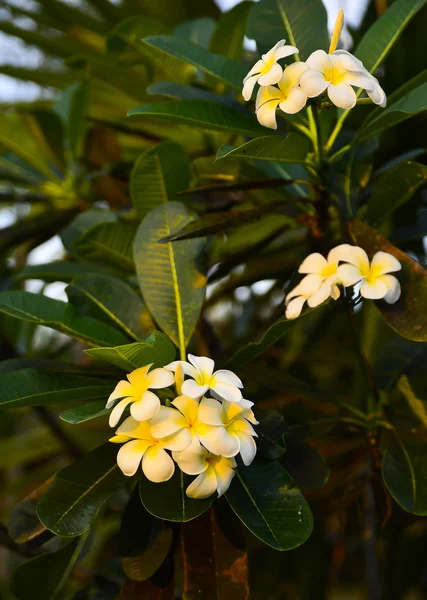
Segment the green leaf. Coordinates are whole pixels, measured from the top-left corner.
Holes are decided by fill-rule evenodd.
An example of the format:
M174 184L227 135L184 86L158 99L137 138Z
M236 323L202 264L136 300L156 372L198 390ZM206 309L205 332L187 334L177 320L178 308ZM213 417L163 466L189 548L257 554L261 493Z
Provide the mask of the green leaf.
M288 331L291 327L293 322L286 319L284 319L277 322L267 330L259 342L251 342L244 347L235 352L227 362L227 368L232 369L240 367L252 361L282 338Z
M421 516L427 516L427 473L425 467L425 458L427 450L427 441L413 436L403 438L396 432L396 436L387 435L382 445L382 461L381 468L384 481L392 496L403 509L411 513Z
M96 348L84 351L89 355L97 359L104 360L129 372L142 366L149 364L153 364L153 368L162 367L175 359L176 351L173 345L165 335L156 331L144 341L113 348Z
M306 159L309 148L309 141L305 138L296 134L290 133L286 138L275 136L260 137L235 148L228 146L224 146L218 150L216 161L231 158L238 158L253 159L276 162L299 163L304 163Z
M94 345L100 345L111 346L121 344L127 341L126 337L110 325L92 318L79 315L70 304L41 295L23 291L0 292L0 312L4 313L22 320L39 325L43 325L57 330L78 340L84 341Z
M36 513L36 505L46 492L50 484L51 479L48 479L36 488L27 496L20 501L13 509L10 515L7 526L10 537L18 544L23 544L32 540L40 536L46 532L46 528L40 523Z
M83 545L86 540L82 538L73 541L60 550L39 556L22 564L16 568L13 574L12 586L13 592L19 600L34 600L35 595L41 599L46 600L54 600L66 582L79 556Z
M147 511L156 517L169 521L180 522L186 522L196 518L208 509L213 504L214 496L206 499L193 499L188 497L185 492L186 489L191 482L192 478L184 474L177 467L172 478L165 482L161 483L153 483L143 476L139 486L141 500Z
M67 149L75 160L83 150L82 146L85 129L85 114L87 110L89 102L90 80L87 78L64 89L54 105L54 110L61 118L65 126L65 130L67 145Z
M330 470L323 456L312 446L306 441L291 433L285 437L286 445L286 451L280 461L280 462L292 478L296 485L306 491L313 491L319 489L325 485L329 478Z
M113 494L126 485L127 478L122 474L116 463L116 457L118 449L116 444L106 443L62 470L55 476L45 496L38 505L37 511L41 522L56 535L67 537L72 537L81 535L89 530L102 506Z
M355 138L355 143L359 143L380 133L383 131L392 127L427 109L427 83L425 83L414 89L404 96L386 108L377 113L376 117L366 122L359 131Z
M122 558L122 565L125 575L134 581L144 581L152 577L164 562L168 554L172 544L173 532L170 528L164 528L153 541L148 548L138 555Z
M94 262L100 263L107 266L112 266L130 273L134 272L134 266L132 254L132 248L136 230L133 226L127 225L120 223L101 223L91 228L78 239L74 246L75 253L85 259Z
M76 243L81 237L84 234L92 228L99 224L107 222L116 222L116 216L111 211L103 209L91 209L77 215L69 225L69 226L60 233L61 240L64 246L70 253L74 253L74 248Z
M399 380L397 386L398 389L407 401L410 408L413 413L424 426L427 427L427 409L423 401L416 396L406 375L402 375Z
M209 51L214 54L226 56L228 58L238 61L241 57L243 49L243 43L245 34L246 22L249 12L253 6L253 3L249 1L243 1L238 4L228 11L223 13L219 20L209 45Z
M383 61L403 31L410 21L417 13L421 9L425 6L427 0L396 0L387 9L380 18L376 20L363 37L358 46L355 54L363 63L365 67L370 73L374 73Z
M238 90L242 90L243 80L247 73L247 69L237 62L223 56L218 56L208 51L199 45L178 37L158 36L144 38L144 42L147 46L157 50L159 58L164 66L166 73L169 69L168 66L171 56L191 65Z
M206 282L206 277L200 264L201 254L205 244L204 240L187 240L174 244L160 244L159 240L168 236L188 224L193 218L184 205L174 202L159 207L151 212L141 223L135 241L135 260L138 277L143 297L151 314L171 340L183 351L189 341L198 320L204 299Z
M96 274L88 274L76 278L71 285L67 287L66 292L71 300L70 294L76 291L82 294L92 302L102 311L121 329L129 336L135 340L139 340L146 337L149 333L144 325L144 312L145 308L141 299L132 288L119 279L104 275Z
M246 34L251 39L255 39L260 50L264 52L270 49L278 40L286 38L288 44L295 46L299 49L301 60L306 60L312 52L319 49L328 50L329 44L326 10L321 0L262 0L254 5L249 15Z
M378 226L389 216L396 210L410 200L419 188L427 182L427 166L413 162L407 161L397 165L381 174L375 182L372 193L368 203L368 208L366 216L368 223L374 226Z
M116 26L106 40L105 48L108 53L123 53L127 51L135 50L143 51L144 38L150 35L157 34L168 34L170 30L168 26L156 19L145 16L133 16L125 19Z
M172 141L167 141L145 151L136 162L132 171L130 181L130 193L133 204L140 218L143 218L153 209L175 199L177 194L188 187L189 181L189 167L188 158L182 147Z
M0 374L0 403L1 407L16 408L54 404L61 404L77 400L81 401L107 397L111 392L111 385L107 384L104 378L98 378L84 375L60 373L51 373L41 369L27 368Z
M223 104L200 100L182 100L175 102L169 102L144 105L130 110L128 115L143 117L151 119L177 123L212 131L226 131L246 136L261 136L265 134L265 128L258 124L255 118Z
M201 88L170 81L163 81L161 82L156 82L147 88L147 93L154 95L158 95L173 99L198 100L204 100L217 102L226 104L230 104L230 98L218 96Z
M178 37L183 38L201 46L208 48L211 37L216 25L215 20L209 17L202 17L181 23L174 28L174 35Z
M70 282L76 277L80 275L90 274L99 275L103 268L95 264L85 264L74 262L62 261L58 260L50 263L33 265L27 265L14 275L16 280L29 279L40 279L47 282L53 282L57 281Z
M390 305L382 301L375 303L387 322L398 334L412 341L427 342L427 314L425 308L427 300L427 272L425 268L393 245L376 231L359 221L353 221L350 225L350 230L354 236L358 245L366 250L370 259L377 251L383 251L391 254L401 262L403 270L395 274L399 279L403 293L397 303Z
M73 424L78 424L107 414L111 411L105 408L107 395L109 395L113 389L111 385L103 400L96 400L78 407L73 407L62 412L59 416L64 421Z
M311 533L313 526L313 517L309 506L301 492L297 489L286 471L275 461L260 463L254 463L250 466L238 468L233 481L226 495L228 502L241 521L260 539L266 544L278 550L290 550L299 546L307 540Z

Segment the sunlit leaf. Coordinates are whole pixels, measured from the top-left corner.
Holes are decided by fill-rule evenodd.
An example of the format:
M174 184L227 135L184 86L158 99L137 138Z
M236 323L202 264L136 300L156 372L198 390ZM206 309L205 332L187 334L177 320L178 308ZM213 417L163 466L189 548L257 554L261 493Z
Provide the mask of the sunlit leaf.
M113 389L113 385L111 385L108 394L105 394L104 398L100 400L96 400L78 407L70 408L62 412L59 416L64 421L73 424L78 424L108 414L110 410L105 408L106 400Z
M303 163L306 159L309 148L309 141L305 138L295 134L291 133L285 138L278 136L267 136L252 140L236 148L225 146L219 149L216 159L216 161L231 158L242 158L276 162Z

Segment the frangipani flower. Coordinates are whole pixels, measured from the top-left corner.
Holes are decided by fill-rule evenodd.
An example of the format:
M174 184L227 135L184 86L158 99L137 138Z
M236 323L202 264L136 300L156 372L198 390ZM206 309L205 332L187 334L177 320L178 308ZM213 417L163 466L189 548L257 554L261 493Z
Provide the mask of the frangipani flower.
M399 261L391 254L380 251L376 253L370 263L369 259L365 251L359 247L354 247L346 260L351 264L340 265L338 269L339 277L345 286L355 285L361 281L360 293L362 297L369 299L383 299L390 304L397 302L401 294L401 288L398 279L389 273L400 271L402 267Z
M269 86L275 84L280 80L283 71L281 66L276 61L292 55L298 53L298 49L292 46L286 45L286 40L280 40L274 47L265 54L263 54L261 59L257 61L253 68L249 72L243 81L244 84L242 94L246 101L250 100L255 86L257 82L263 86Z
M142 460L142 470L149 481L157 482L166 481L172 477L175 467L174 462L165 449L176 451L182 450L188 446L187 437L179 435L158 439L152 435L151 427L149 421L139 422L132 417L128 417L116 431L116 435L109 440L114 443L124 443L117 455L117 462L119 467L126 476L134 476Z
M325 282L321 284L317 275L309 274L285 297L286 311L286 319L294 319L300 316L303 307L306 301L311 309L318 306L330 297L336 300L340 294L338 287L333 284Z
M157 414L151 421L151 431L154 436L161 439L179 434L182 438L188 441L187 446L189 446L194 438L198 439L198 433L204 434L206 426L198 420L199 400L185 396L179 396L171 403L177 408L162 406Z
M243 461L246 466L250 465L254 458L257 450L254 439L257 435L249 421L254 424L258 423L251 409L253 403L244 399L238 404L225 401L221 403L211 398L203 398L200 403L198 415L200 421L209 427L199 437L203 444L210 452L227 457L232 457L240 453Z
M219 370L214 372L215 363L212 359L205 357L199 357L189 354L188 357L189 362L183 361L174 361L164 368L174 372L180 364L185 374L192 378L183 382L181 388L182 394L191 398L200 398L209 390L218 397L233 402L238 402L243 398L240 389L243 385L240 379L232 372L228 370Z
M228 458L210 453L196 441L188 448L180 452L173 452L173 457L176 462L182 471L190 475L199 475L187 488L186 493L188 497L199 499L207 498L217 491L219 497L227 491L235 474L236 463L234 458Z
M294 114L303 109L307 101L307 95L299 86L301 75L309 69L305 62L296 62L286 67L278 83L278 87L271 86L259 88L256 101L256 113L258 121L266 127L277 129L276 114L276 110L278 106L284 112L290 114Z
M120 381L109 397L106 406L107 409L112 407L117 399L122 398L112 411L109 418L109 425L114 428L119 421L127 405L132 403L130 410L133 417L138 421L144 421L153 417L160 410L160 399L148 389L161 389L169 386L174 383L174 377L170 371L164 368L158 368L150 371L151 364L132 371L127 377L128 381L124 380Z
M309 98L316 97L326 91L332 103L343 109L349 109L354 107L357 101L357 96L352 86L364 89L373 102L383 107L386 105L386 96L377 79L366 70L362 62L345 50L336 50L344 22L343 13L341 9L337 19L328 54L323 50L317 50L310 55L306 62L309 68L301 77L300 85Z

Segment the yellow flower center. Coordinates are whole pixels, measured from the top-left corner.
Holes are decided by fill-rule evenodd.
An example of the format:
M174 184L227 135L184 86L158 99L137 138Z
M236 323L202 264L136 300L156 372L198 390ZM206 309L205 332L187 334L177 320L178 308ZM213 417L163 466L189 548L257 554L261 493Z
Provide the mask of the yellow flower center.
M214 379L212 376L205 373L199 373L195 379L195 380L198 384L202 386L206 385L210 385L212 388L215 384Z
M321 277L325 278L329 278L337 273L337 265L335 264L328 264L327 266L322 269L320 273Z
M264 63L263 67L262 67L260 72L263 74L267 74L269 72L276 61L274 56L270 57L272 58L267 59Z
M212 467L214 467L220 462L222 457L221 456L211 455L206 458L206 462Z
M366 282L372 285L376 283L376 282L380 276L380 268L375 266L364 270L364 277Z
M338 67L331 66L330 68L326 69L325 68L324 74L326 79L333 85L337 85L342 82L343 77L346 72L342 67L340 68L336 68Z

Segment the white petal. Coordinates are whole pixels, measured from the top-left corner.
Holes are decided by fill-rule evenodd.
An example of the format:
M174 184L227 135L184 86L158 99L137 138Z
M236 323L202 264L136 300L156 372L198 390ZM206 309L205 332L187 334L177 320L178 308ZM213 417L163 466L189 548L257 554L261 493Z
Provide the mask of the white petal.
M304 274L320 274L321 271L328 266L328 263L324 257L319 253L312 253L304 259L299 268L297 272Z
M245 465L248 466L251 464L256 455L257 449L255 441L252 436L241 433L239 436L240 442L240 454Z
M189 360L200 373L202 373L208 377L210 377L213 373L215 365L214 361L210 358L206 357L199 357L189 354L188 357Z
M224 463L226 461L221 461L215 465L214 469L217 481L217 485L218 497L224 494L228 489L235 474L234 470Z
M382 275L381 280L387 287L387 293L384 299L388 304L393 304L399 300L401 293L401 288L400 283L397 278L391 275Z
M363 297L369 299L381 299L385 297L388 291L386 284L379 278L373 283L369 283L365 281L364 282L361 287L360 292Z
M312 295L318 291L324 279L321 275L316 274L312 273L305 276L301 281L299 285L300 290L302 295L308 297Z
M245 101L249 101L251 99L253 92L255 86L259 78L259 77L258 73L257 75L253 75L253 76L246 80L245 80L242 91L242 95Z
M192 475L197 475L205 471L209 467L209 463L206 460L208 453L206 449L202 446L197 439L194 439L191 445L186 449L180 452L174 452L173 457L182 471L187 474Z
M214 454L229 457L237 455L240 447L240 442L236 435L228 433L224 427L211 427L209 426L204 429L204 434L198 431L198 435L201 442L208 450Z
M259 74L264 66L264 62L261 58L260 60L258 60L245 77L243 81L244 83L254 75Z
M289 302L286 308L286 319L294 319L299 317L306 299L304 296L300 296Z
M258 437L258 436L251 424L243 416L239 416L227 427L227 431L234 434L239 435L242 433L253 436Z
M274 57L275 56L278 49L286 44L286 39L281 39L265 54L262 55L263 62L264 61Z
M161 389L169 386L174 384L175 380L172 372L164 368L158 368L149 372L146 378L147 389Z
M127 405L132 402L132 398L125 398L122 400L115 406L110 414L109 419L109 426L111 427L115 427L119 421Z
M140 422L136 420L131 416L124 420L116 432L116 433L120 435L126 435L132 438L135 438L147 440L152 440L151 431L149 423L145 421L144 422Z
M363 72L347 71L342 77L343 82L353 86L367 90L372 88L372 81L371 77L367 74Z
M364 67L362 62L350 53L347 51L339 49L333 52L333 56L339 57L340 64L347 70L359 71L363 71L367 73L366 69Z
M284 112L288 114L295 114L302 110L306 104L307 100L307 95L299 86L295 86L290 88L287 95L287 99L283 101L279 104L279 108Z
M136 472L143 457L145 453L150 446L152 442L144 440L132 440L121 447L117 455L117 462L119 467L126 476L133 476Z
M196 381L192 380L188 380L183 383L182 387L182 391L183 395L187 396L194 399L199 398L204 395L205 392L209 389L209 385L200 386Z
M303 90L309 98L317 97L321 94L327 89L330 84L331 83L327 80L322 72L315 70L309 70L301 75L300 85Z
M259 123L265 127L270 128L276 130L277 128L276 114L276 110L280 100L276 99L277 100L270 100L262 104L257 108L256 112L256 116Z
M199 420L203 423L214 426L223 426L223 408L221 403L214 399L210 398L203 398L200 403L199 407L198 416Z
M336 85L330 84L327 91L329 98L333 104L340 108L345 109L349 109L353 108L356 104L357 100L356 94L353 89L349 84L345 83L339 83Z
M384 91L380 85L377 79L371 76L371 88L367 89L367 93L373 102L383 108L387 106L387 97Z
M351 246L346 255L346 261L358 267L363 271L368 271L370 264L368 256L365 251L361 247L357 246Z
M185 450L191 445L193 437L188 427L179 430L175 433L171 435L165 437L161 439L161 446L167 450L171 450L175 452L179 452Z
M187 487L186 492L187 496L197 499L202 499L207 498L212 495L216 491L217 487L217 479L214 471L212 467L209 467L206 471L202 473Z
M229 370L221 369L214 373L215 380L218 382L231 384L236 386L243 389L243 384L239 377L236 374Z
M402 268L401 264L394 256L390 254L385 252L379 251L374 256L371 263L371 269L375 269L375 274L380 275L387 274L387 273L400 271Z
M328 54L323 50L317 50L310 55L306 61L307 64L311 70L320 71L324 72L329 70L330 66L330 58Z
M198 371L189 363L185 361L175 361L165 366L164 368L173 372L175 372L176 368L178 364L181 365L182 368L185 374L193 378L197 377L198 375Z
M182 414L190 421L194 421L196 419L199 405L199 401L196 399L181 395L176 398L172 403L173 405L177 407Z
M354 247L349 244L341 244L332 249L328 254L327 260L328 264L334 264L338 265L339 262L346 262L349 255Z
M148 372L152 365L152 363L136 369L127 375L127 378L134 388L140 392L141 390L145 391L146 388L145 381Z
M337 300L340 296L340 290L338 286L334 284L333 283L331 290L331 297L332 299Z
M215 382L215 385L211 386L211 389L223 399L227 400L231 402L238 402L242 399L242 395L240 389L234 385L226 384L228 383Z
M132 417L138 421L146 421L154 417L159 411L161 405L158 397L153 393L148 391L143 394L142 398L138 401L133 403L130 410Z
M173 475L175 468L174 462L167 452L162 448L159 445L149 447L144 455L142 461L142 469L146 477L151 481L157 483L163 482L169 480Z
M188 426L187 420L179 410L169 407L161 406L159 412L152 419L150 424L151 426L151 432L154 437L161 438L171 435L181 429Z
M353 265L347 264L338 266L338 278L342 283L346 287L354 285L360 281L364 277L359 267Z
M110 395L107 402L106 407L108 409L112 407L114 403L118 398L122 398L131 397L134 395L134 391L130 383L125 380L121 380L116 386L114 390Z
M331 285L324 283L316 293L308 299L307 303L308 303L309 307L314 308L318 306L328 299L331 295Z
M264 74L259 77L258 82L260 86L270 86L276 84L280 79L282 77L283 71L282 67L278 63L274 63L268 72L268 73Z
M279 60L295 54L298 54L298 50L296 47L289 45L283 45L275 50L274 55L277 61L278 60Z
M302 293L299 285L298 285L294 288L286 295L285 300L285 304L288 304L291 299L300 296L302 296Z

